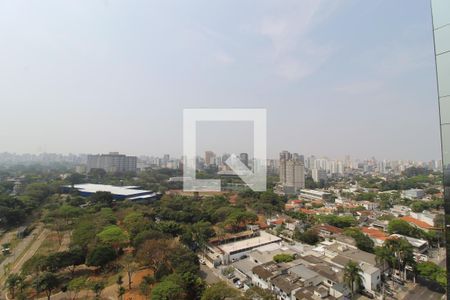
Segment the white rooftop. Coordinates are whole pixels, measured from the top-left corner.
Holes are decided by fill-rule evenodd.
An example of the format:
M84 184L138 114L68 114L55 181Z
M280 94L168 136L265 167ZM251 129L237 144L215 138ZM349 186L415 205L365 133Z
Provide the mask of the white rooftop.
M419 248L428 243L426 240L425 240L414 238L411 237L398 234L393 234L389 237L394 237L403 238L407 240L413 247Z
M115 186L111 185L95 184L87 183L85 184L78 184L74 185L74 189L75 188L81 192L93 193L100 192L109 192L114 195L131 196L133 196L137 194L150 193L152 192L147 190L136 189L136 186Z
M330 193L322 191L313 190L307 189L303 189L299 192L301 193L305 193L319 196L327 195L331 194Z
M223 251L227 253L231 253L230 252L243 250L247 248L252 249L272 242L275 243L281 241L281 238L275 236L263 231L261 231L259 236L243 240L225 244L217 246L219 248Z

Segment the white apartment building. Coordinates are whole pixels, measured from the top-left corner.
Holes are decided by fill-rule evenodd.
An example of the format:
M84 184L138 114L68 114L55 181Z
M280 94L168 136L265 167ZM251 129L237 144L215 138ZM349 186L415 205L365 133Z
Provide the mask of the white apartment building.
M91 169L102 169L109 173L124 172L137 172L137 156L127 156L123 154L119 154L118 152L111 152L108 154L88 155L87 160L87 169L88 173Z
M305 170L304 163L299 159L300 155L295 155L296 159L287 151L283 151L280 155L280 181L284 188L285 192L290 193L297 193L301 189L305 187Z
M326 181L327 181L327 174L325 170L319 169L314 168L313 170L312 168L312 177L314 182L320 182L321 180Z

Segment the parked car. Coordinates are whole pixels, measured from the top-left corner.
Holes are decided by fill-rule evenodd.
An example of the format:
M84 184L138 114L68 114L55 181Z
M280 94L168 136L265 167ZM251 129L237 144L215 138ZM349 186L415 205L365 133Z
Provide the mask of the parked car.
M234 281L235 286L240 289L241 288L243 288L243 283L238 279L235 283Z
M361 290L361 292L360 293L370 299L374 299L375 297L372 293L366 290Z
M392 275L392 281L396 282L397 284L404 285L404 281L400 278L394 275L393 277Z

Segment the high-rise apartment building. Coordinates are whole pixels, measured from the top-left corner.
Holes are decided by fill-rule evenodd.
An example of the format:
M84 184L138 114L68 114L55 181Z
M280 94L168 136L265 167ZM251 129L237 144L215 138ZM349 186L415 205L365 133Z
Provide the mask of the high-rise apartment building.
M210 166L210 165L214 165L215 164L215 160L216 156L214 152L212 151L206 151L205 154L205 165Z
M239 155L241 161L245 166L249 167L249 164L248 153L240 153L240 157Z
M319 169L314 168L313 170L312 168L312 175L313 181L317 183L322 181L326 182L328 178L325 170Z
M288 151L284 151L280 153L280 181L284 188L286 192L291 193L297 193L301 189L305 187L305 170L304 163L299 159L298 155L292 156Z
M127 156L123 154L119 154L118 152L111 152L108 154L88 155L87 160L87 171L90 171L92 169L102 169L109 173L135 172L137 171L137 157L133 156Z

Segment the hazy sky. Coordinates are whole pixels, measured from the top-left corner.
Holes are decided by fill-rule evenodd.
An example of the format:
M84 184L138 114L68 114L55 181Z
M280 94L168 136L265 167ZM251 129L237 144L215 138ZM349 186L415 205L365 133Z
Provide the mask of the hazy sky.
M122 1L0 0L0 151L23 152L93 153L117 151L129 154L182 155L182 108L266 108L268 117L268 153L273 158L283 149L301 153L341 157L347 154L362 158L373 156L382 159L411 159L426 160L439 158L439 134L431 24L428 1L348 1L344 0L328 1L311 0L293 1L236 0ZM199 150L211 149L218 152L247 151L251 148L251 124L237 124L231 127L201 124Z

